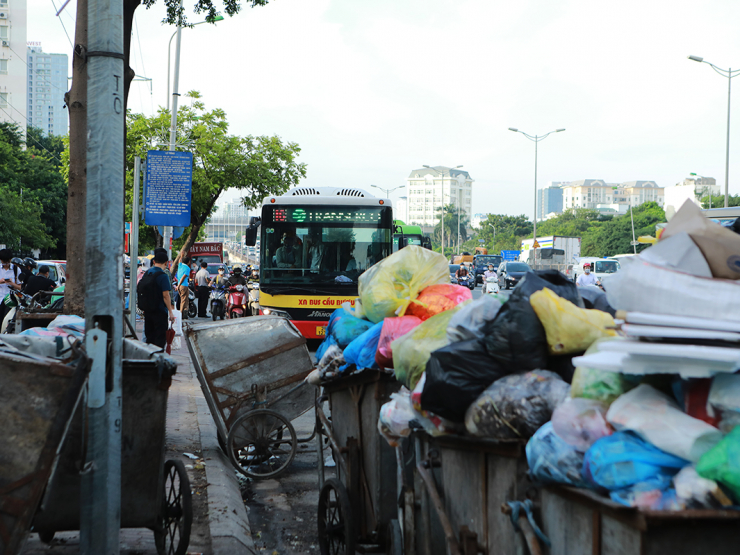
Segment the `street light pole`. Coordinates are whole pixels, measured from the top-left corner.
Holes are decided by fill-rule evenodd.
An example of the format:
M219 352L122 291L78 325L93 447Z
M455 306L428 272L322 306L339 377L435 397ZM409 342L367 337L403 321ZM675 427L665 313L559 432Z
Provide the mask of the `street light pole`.
M377 188L386 193L386 198L390 198L390 192L394 191L400 188L405 187L405 185L401 185L393 188L385 188L372 184L369 186Z
M435 167L432 167L428 165L423 165L425 168L434 170L440 175L441 183L441 201L442 205L440 226L441 224L441 230L442 252L443 256L445 255L444 234L444 218L445 214L444 195L444 173L440 170ZM462 168L464 165L457 165L454 169Z
M546 138L551 134L565 131L564 128L557 129L549 132L541 136L537 135L533 136L522 131L516 128L509 128L510 131L520 133L535 143L535 155L534 178L534 203L533 226L533 249L535 249L535 258L534 263L536 267L536 256L537 232L536 228L537 218L537 174L538 152L538 143Z
M739 74L740 74L740 70L733 71L731 68L725 69L719 68L713 64L704 60L701 56L687 56L690 60L701 63L705 63L712 67L717 73L728 79L727 121L726 140L726 155L724 207L729 207L729 152L730 130L730 121L731 79Z
M495 250L495 243L496 229L495 225L494 225L489 222L489 224L493 229L493 233L494 233L493 237L492 250L496 251Z

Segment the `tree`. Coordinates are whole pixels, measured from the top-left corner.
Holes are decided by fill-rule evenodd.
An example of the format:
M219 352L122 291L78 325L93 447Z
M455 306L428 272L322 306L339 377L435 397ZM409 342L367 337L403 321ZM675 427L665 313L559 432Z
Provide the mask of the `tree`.
M634 252L631 245L632 237L632 222L628 211L627 215L620 216L604 222L598 223L588 230L582 237L581 256L594 256L601 257ZM666 222L665 211L656 202L648 202L633 208L633 213L635 232L635 238L642 236L655 236L656 231L655 224ZM639 252L649 245L638 245L635 250Z
M715 208L720 208L724 207L724 195L707 195L701 199L702 206L704 209ZM733 207L740 206L740 195L728 195L728 206Z
M59 168L60 160L53 154L30 147L24 150L23 136L16 125L0 122L0 193L2 197L0 207L4 222L0 232L0 242L15 250L35 248L41 249L46 256L59 254L54 250L47 250L57 246L64 251L66 188ZM33 141L34 129L29 136Z
M480 227L479 237L484 240L484 244L488 249L490 253L497 253L503 250L516 250L520 249L521 243L521 239L532 234L533 226L525 215L513 216L497 214L489 214L486 220L482 221Z
M180 251L176 259L184 255L198 238L207 220L216 211L216 202L221 194L230 189L239 189L243 194L243 206L253 208L259 205L266 196L283 193L306 175L306 164L296 162L300 149L296 143L284 142L277 136L241 137L229 134L226 113L219 109L208 111L197 92L191 91L185 96L192 100L192 106L183 106L178 116L178 133L188 144L188 148L193 154L193 181L192 190L191 225L187 228L179 245ZM166 110L160 110L156 116L150 118L140 114L128 114L127 168L127 212L130 212L134 156L146 156L147 150L157 148L158 136L166 126L170 116ZM146 231L139 236L148 235L150 241L154 236L154 230L142 228Z

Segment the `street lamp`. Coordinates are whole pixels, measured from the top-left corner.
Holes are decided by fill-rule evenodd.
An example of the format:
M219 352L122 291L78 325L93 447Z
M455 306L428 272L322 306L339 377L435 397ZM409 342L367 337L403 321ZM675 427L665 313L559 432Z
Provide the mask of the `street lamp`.
M168 48L168 60L167 67L168 71L167 78L167 109L169 112L170 102L170 62L171 46L172 40L175 36L183 27L179 27L172 35L169 41ZM224 17L219 15L212 20L214 21L204 21L193 24L192 26L200 25L206 23L213 23L224 20ZM176 55L177 60L179 65L179 55Z
M729 191L728 187L729 173L729 150L730 128L730 109L731 87L731 79L739 74L740 74L740 70L732 71L730 67L726 70L718 67L706 61L702 57L694 56L687 56L690 60L701 63L705 63L709 65L719 74L728 79L728 92L727 117L726 157L725 180L725 190L724 207L729 207Z
M537 236L536 231L537 213L537 167L538 147L538 143L546 138L551 134L565 131L564 128L557 129L549 132L541 136L537 135L533 136L522 131L516 128L510 128L508 129L513 132L517 132L522 134L535 143L535 161L534 184L534 207L533 230L533 247L535 250L535 258L534 262L536 266L536 252Z
M493 234L494 232L493 239L492 248L494 251L495 253L495 241L496 229L495 225L489 222L488 222L491 226L493 229Z
M436 168L428 165L423 165L423 167L437 171L440 175L442 188L441 193L442 207L441 216L441 220L440 222L441 228L442 253L444 257L444 190L444 176L443 172ZM463 165L458 165L453 169L458 169L463 167ZM459 214L458 216L458 236L459 234ZM433 204L433 209L434 207L434 201ZM459 245L459 239L458 242Z
M377 188L386 193L386 198L390 198L390 192L394 191L400 188L405 187L405 185L401 185L393 188L385 188L375 185L372 184L369 186Z

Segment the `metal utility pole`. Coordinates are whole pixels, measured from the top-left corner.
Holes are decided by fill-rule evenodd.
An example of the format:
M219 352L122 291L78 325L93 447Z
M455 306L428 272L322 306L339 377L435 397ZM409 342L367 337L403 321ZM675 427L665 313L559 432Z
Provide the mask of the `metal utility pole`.
M141 157L135 156L132 211L130 256L131 264L129 287L129 316L132 329L136 330L136 321L137 295L136 291L138 271L138 249L140 200L139 196L141 173Z
M178 26L176 33L177 38L176 42L175 63L173 84L172 97L172 108L169 147L168 150L173 152L175 149L177 132L177 115L179 91L179 71L180 67L181 37L182 27ZM171 260L171 250L172 226L164 226L164 248L167 250L168 256ZM180 7L182 7L182 0L180 0Z
M87 332L91 334L97 329L105 333L105 368L107 379L104 403L89 408L87 458L82 470L80 551L87 555L114 555L119 553L121 478L122 360L123 332L123 280L124 148L124 82L123 3L117 0L89 0L88 8L87 95L88 100L87 139L86 268L85 314ZM99 355L92 365L100 365Z
M564 128L554 130L541 136L537 135L533 136L517 129L518 128L508 128L511 131L520 133L535 143L535 154L534 177L534 203L533 226L533 249L535 249L534 264L536 268L537 242L537 232L536 228L537 218L537 173L538 151L538 143L546 138L551 134L565 131Z
M385 188L375 185L372 184L369 186L377 188L386 193L386 198L390 198L390 192L394 191L400 188L405 187L405 185L398 186L393 188Z
M494 225L489 222L489 224L493 229L493 238L492 249L495 253L495 245L496 229L495 225Z
M630 204L630 208L631 224L633 240L632 239L633 253L636 254L636 248L637 242L635 236L633 215L631 201Z
M726 135L726 153L725 176L725 185L724 206L726 209L729 205L729 155L730 133L730 121L731 79L740 74L740 70L724 69L718 67L711 63L706 61L701 57L692 55L687 58L700 63L705 63L712 67L716 72L724 77L728 80L727 120Z

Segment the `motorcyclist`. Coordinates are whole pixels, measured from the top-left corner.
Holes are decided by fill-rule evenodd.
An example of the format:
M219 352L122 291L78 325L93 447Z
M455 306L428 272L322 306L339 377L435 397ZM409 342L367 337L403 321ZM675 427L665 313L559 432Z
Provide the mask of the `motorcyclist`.
M216 286L223 285L227 280L225 276L225 267L219 267L217 271L217 275L212 278L209 284L212 287Z
M591 263L585 263L583 267L585 273L579 275L576 282L577 286L596 286L600 285L600 282L595 275L591 273Z
M486 281L492 277L495 281L497 278L497 274L494 268L493 264L489 264L487 270L484 274L484 281Z
M32 258L28 257L23 260L23 268L22 272L18 276L18 281L24 290L26 286L31 277L34 275L33 271L37 266L37 262Z
M462 278L466 278L469 277L469 272L466 265L465 264L461 264L458 269L455 273L455 276L458 280Z
M246 285L247 281L242 274L242 270L240 266L233 267L233 274L228 278L228 283L233 286L238 285Z

